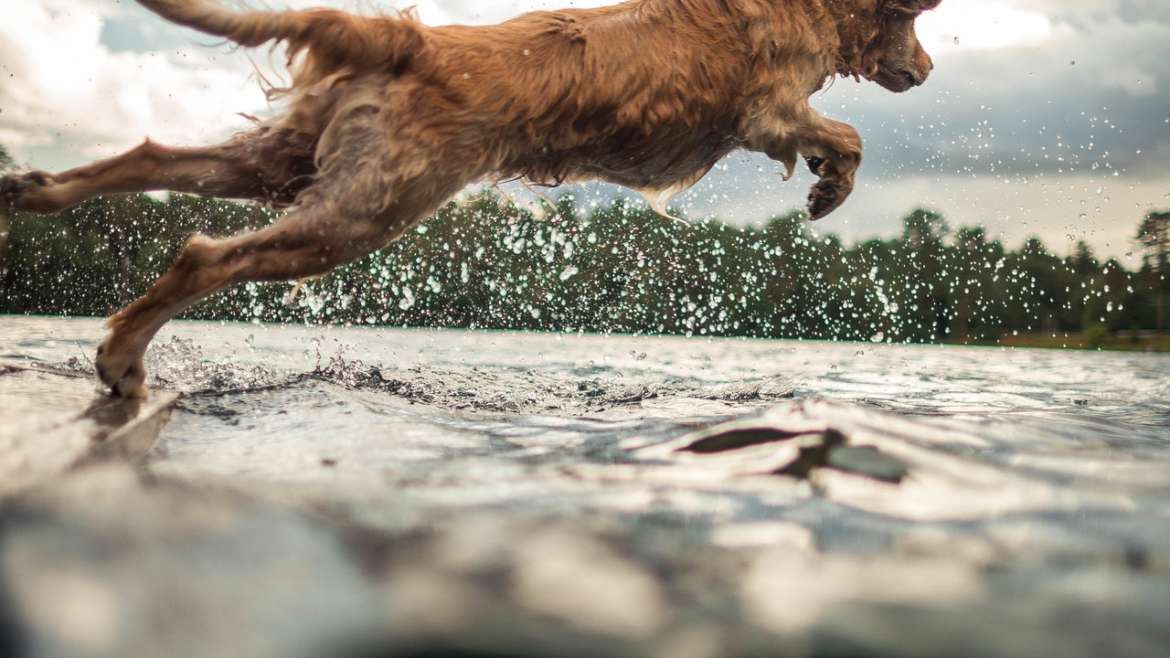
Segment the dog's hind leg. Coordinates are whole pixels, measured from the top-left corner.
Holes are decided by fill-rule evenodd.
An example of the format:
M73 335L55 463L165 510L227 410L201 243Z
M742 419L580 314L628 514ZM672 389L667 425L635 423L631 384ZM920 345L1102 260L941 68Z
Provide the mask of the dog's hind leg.
M339 146L341 153L325 164L317 182L302 194L289 214L272 226L228 239L217 240L193 235L174 264L146 294L109 319L110 334L99 348L96 365L100 379L118 395L133 396L144 392L145 373L142 358L150 340L170 318L206 296L234 284L247 281L285 281L324 274L336 266L364 256L388 243L430 214L471 179L455 170L438 174L425 171L425 163L434 161L421 153L397 151L400 157L385 162L385 154L395 152L382 140L372 138L365 144L350 142ZM414 172L418 162L424 163L423 172L406 178L390 165L406 161Z
M261 128L215 146L196 148L176 148L163 146L148 140L136 148L115 157L56 174L36 172L0 178L0 200L7 200L16 211L55 212L75 205L89 198L109 194L165 190L212 196L288 203L312 181L314 138L291 131Z

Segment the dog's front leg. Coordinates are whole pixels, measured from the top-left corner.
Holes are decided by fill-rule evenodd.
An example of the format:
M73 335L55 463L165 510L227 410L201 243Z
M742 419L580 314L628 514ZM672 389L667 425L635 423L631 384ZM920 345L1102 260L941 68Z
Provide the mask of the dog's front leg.
M813 186L808 198L808 210L813 220L822 218L842 205L853 189L856 172L862 160L862 144L858 132L850 125L815 115L815 119L809 122L799 133L797 149L804 158L810 169L820 180Z
M862 160L862 141L856 130L847 124L825 118L806 104L798 108L761 114L765 118L757 122L746 131L745 144L749 149L762 152L785 167L784 181L793 175L798 156L803 156L812 172L820 178L809 193L808 208L812 219L820 219L840 206L852 192L856 172Z

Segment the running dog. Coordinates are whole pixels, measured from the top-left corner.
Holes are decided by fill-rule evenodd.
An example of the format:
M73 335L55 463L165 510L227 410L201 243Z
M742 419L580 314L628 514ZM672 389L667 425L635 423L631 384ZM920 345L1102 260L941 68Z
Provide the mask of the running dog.
M533 12L497 25L427 27L407 12L368 18L328 9L297 11L232 11L212 0L137 0L163 18L247 47L282 44L288 49L291 84L281 91L280 115L221 144L202 148L171 148L148 141L123 155L58 174L34 172L0 178L0 203L20 212L55 212L97 195L161 190L258 201L288 209L273 226L226 239L192 235L171 267L144 295L111 317L95 362L98 376L117 396L145 395L143 353L161 325L197 301L232 284L250 281L285 281L315 276L381 248L424 219L471 182L521 179L542 186L597 178L641 191L660 212L670 197L690 187L726 155L739 148L762 152L783 165L787 181L801 156L819 179L809 194L808 211L814 220L837 209L851 192L863 152L856 129L818 114L807 100L836 75L870 80L895 93L923 84L934 65L915 35L915 19L942 0L637 0L602 8Z

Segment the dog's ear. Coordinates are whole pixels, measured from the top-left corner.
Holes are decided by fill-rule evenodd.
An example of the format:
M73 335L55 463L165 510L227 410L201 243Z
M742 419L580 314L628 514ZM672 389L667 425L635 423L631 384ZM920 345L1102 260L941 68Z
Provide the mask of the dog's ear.
M903 13L916 15L936 8L940 5L942 0L885 0L884 5L884 9L889 12L896 13Z

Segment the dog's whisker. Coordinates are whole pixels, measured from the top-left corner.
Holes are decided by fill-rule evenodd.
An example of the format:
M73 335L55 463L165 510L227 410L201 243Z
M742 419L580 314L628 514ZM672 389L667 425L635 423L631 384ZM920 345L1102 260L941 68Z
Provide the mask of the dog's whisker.
M647 203L648 207L661 217L689 226L689 222L670 213L667 205L674 195L674 187L663 190L641 190L640 192Z
M525 178L520 178L520 183L531 193L536 196L550 207L550 208L555 210L557 206L556 202L544 192L534 188L531 181Z

